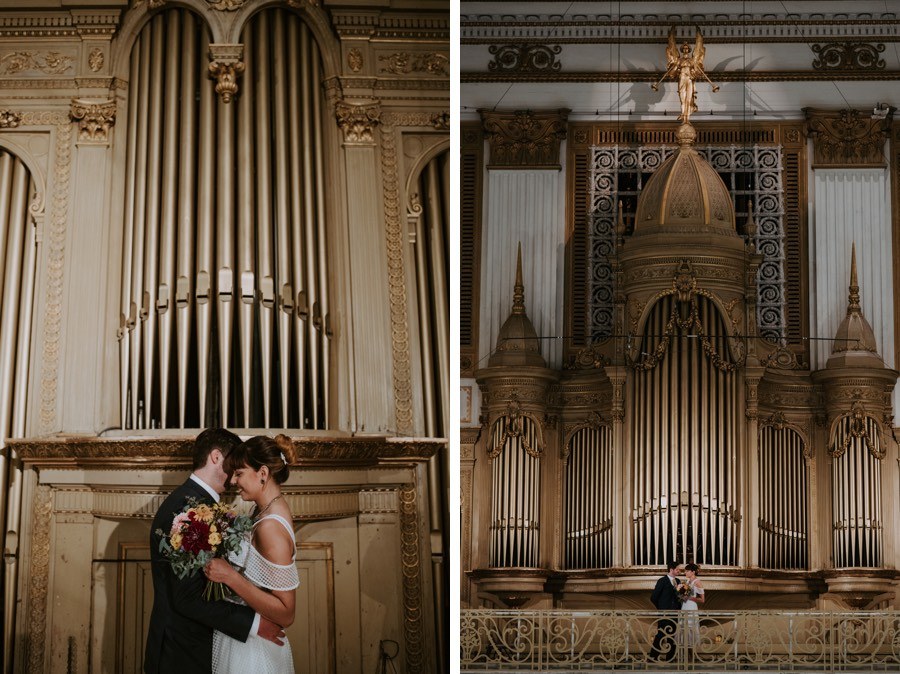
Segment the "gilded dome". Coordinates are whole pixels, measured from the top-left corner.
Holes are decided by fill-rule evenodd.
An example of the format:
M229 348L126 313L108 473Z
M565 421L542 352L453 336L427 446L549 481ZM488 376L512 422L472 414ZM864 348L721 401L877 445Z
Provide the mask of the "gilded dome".
M517 266L512 309L511 313L502 326L499 332L495 352L489 357L489 366L532 366L545 367L546 363L540 353L540 343L535 330L525 310L524 297L524 285L522 275L521 244L519 244L517 256Z
M695 233L710 232L735 234L735 215L730 193L721 178L692 146L697 134L690 124L682 124L677 131L679 148L651 177L639 196L634 225L634 234L649 233L653 231L676 231L680 229Z
M874 333L872 328L862 313L860 302L860 289L858 283L854 242L851 254L851 273L847 312L836 333L831 355L826 364L826 369L833 369L845 367L858 367L881 368L885 367L883 360L878 353Z

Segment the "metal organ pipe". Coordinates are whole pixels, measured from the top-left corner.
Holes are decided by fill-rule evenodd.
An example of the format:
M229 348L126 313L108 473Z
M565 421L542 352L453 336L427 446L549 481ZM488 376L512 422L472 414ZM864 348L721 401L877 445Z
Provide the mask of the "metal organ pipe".
M198 192L196 238L196 276L195 295L196 301L197 371L200 428L211 424L207 416L207 404L210 380L209 373L211 359L214 298L212 285L217 281L214 269L214 224L216 215L215 202L215 140L217 136L216 101L213 84L204 76L200 81L199 111L198 180ZM209 37L205 30L200 33L200 53L204 54L208 51Z
M197 109L194 102L197 85L197 65L196 27L193 15L185 12L182 18L182 43L180 85L181 150L179 155L178 178L179 191L177 223L177 260L173 310L176 326L176 338L179 426L184 428L188 399L188 375L192 305L191 299L194 291L193 276L194 236L196 177L193 164L193 157L197 147ZM202 397L199 406L204 407Z
M529 418L521 417L521 435L509 437L505 436L507 420L505 416L493 424L491 454L499 453L492 461L491 550L490 565L496 567L535 567L539 564L540 459L531 455L525 448L526 442L529 447L537 448L537 435L535 423Z
M564 510L566 514L565 529L565 566L570 569L582 569L610 567L612 560L612 545L611 526L613 517L611 491L597 486L611 484L613 467L612 456L612 431L607 425L596 428L584 428L575 432L569 442L569 459L565 467L566 501Z
M694 296L686 306L671 295L661 298L650 311L636 364L634 397L635 413L632 426L634 449L634 513L633 518L635 564L658 565L675 556L701 563L733 565L737 563L739 529L737 520L741 471L737 458L737 434L738 377L727 367L731 361L726 324L709 298ZM723 360L723 367L716 366L704 347L701 336L708 338L711 350ZM666 343L662 357L655 356L658 345Z
M240 355L240 365L243 409L242 420L244 427L249 427L251 402L253 329L255 290L255 244L257 225L263 229L262 215L266 207L256 205L266 200L261 193L257 203L254 198L259 188L263 189L260 174L263 170L258 157L254 157L254 146L258 151L261 144L268 148L269 141L265 133L259 134L260 121L253 118L253 98L249 90L250 82L246 82L244 92L238 98L239 113L238 128L238 165L251 169L239 172L237 195L238 212L237 227L237 281L239 285L240 301L236 303L239 327ZM258 31L245 30L243 36L246 71L252 73L258 89L262 74L261 69L266 57L259 53L261 44ZM254 127L258 135L254 139Z
M155 423L154 381L157 340L157 314L154 306L159 277L161 196L160 189L162 154L163 65L165 61L165 46L164 15L160 14L151 19L151 54L148 132L148 155L146 175L147 190L145 232L144 283L141 302L141 327L143 331L143 389L144 417L151 429Z
M125 223L120 327L122 427L230 425L269 426L280 412L280 425L322 428L327 424L329 318L327 291L325 196L320 56L309 31L296 15L279 9L265 9L250 20L242 36L248 67L235 102L225 104L214 94L214 84L206 75L209 37L204 24L185 9L168 9L155 16L138 35L131 57L126 162Z
M25 164L5 151L0 149L0 302L0 420L0 448L4 448L5 438L20 438L25 436L25 427L36 264L37 253L34 226L29 216L28 206L35 193L35 187ZM0 498L0 523L6 524L4 531L19 535L23 481L18 458L12 451L0 451L0 483L4 488ZM17 586L18 556L13 556L4 563L4 616L3 643L12 643L17 593L8 590ZM11 652L5 651L3 665L5 670L12 666Z
M176 222L176 202L178 190L179 118L179 50L167 49L165 57L165 105L163 141L162 190L161 197L162 205L160 235L159 285L153 295L154 311L158 314L159 328L159 359L160 423L162 428L167 426L170 364L173 333L174 307ZM166 34L172 38L180 35L180 12L169 12L166 16Z
M274 67L274 112L275 126L280 136L291 140L276 144L275 151L275 271L273 284L277 341L279 348L279 383L282 425L288 425L288 402L290 395L290 374L293 351L289 348L292 337L294 295L290 267L291 235L290 176L289 152L295 137L288 123L288 119L297 120L288 110L288 94L292 80L288 78L285 55L290 59L285 40L285 23L277 20L274 27L274 52L276 56ZM267 426L270 417L266 414Z
M833 516L833 529L834 533L833 552L836 567L880 567L882 556L881 515L881 461L873 452L881 453L878 422L868 417L864 420L864 435L853 435L852 418L848 416L840 420L831 448L834 497Z

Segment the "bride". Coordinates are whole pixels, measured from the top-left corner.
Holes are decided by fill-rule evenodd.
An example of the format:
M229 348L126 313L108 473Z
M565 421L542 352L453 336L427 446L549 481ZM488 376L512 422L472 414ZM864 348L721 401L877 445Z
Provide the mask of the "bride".
M249 539L238 556L229 558L231 562L242 568L241 572L222 558L214 559L204 568L209 581L225 583L246 604L259 614L283 627L291 626L295 615L295 590L299 582L294 560L296 546L290 510L279 488L289 475L289 467L295 458L293 444L287 436L280 435L273 439L263 436L254 437L235 448L226 458L225 470L232 475L231 484L237 487L242 500L256 502L255 522ZM278 674L294 672L292 654L287 638L282 646L251 635L244 644L216 630L213 640L213 657L212 670L214 674L253 672Z
M705 593L702 585L697 576L699 572L699 566L691 563L685 566L685 574L690 593L682 605L681 610L691 612L685 614L683 644L687 650L687 657L693 660L695 648L700 640L699 627L698 604L705 603Z

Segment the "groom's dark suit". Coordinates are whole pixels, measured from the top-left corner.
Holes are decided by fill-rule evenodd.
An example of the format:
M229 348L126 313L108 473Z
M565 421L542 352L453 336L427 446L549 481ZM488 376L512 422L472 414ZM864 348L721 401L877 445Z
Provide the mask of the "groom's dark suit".
M144 665L146 674L173 673L207 674L211 672L213 631L217 630L241 641L246 641L256 613L248 607L225 601L207 601L201 597L207 581L201 572L180 581L172 570L170 563L159 550L160 537L155 533L158 528L168 533L175 516L185 508L189 497L195 498L197 502L211 504L215 501L196 481L189 479L168 496L158 510L151 527L150 548L154 596L154 601L149 628Z
M677 623L671 618L661 618L658 622L658 629L650 655L651 660L659 658L661 651L665 660L671 660L675 654L675 645L674 636ZM670 576L666 575L658 580L651 595L651 601L657 609L662 611L681 610L681 603Z

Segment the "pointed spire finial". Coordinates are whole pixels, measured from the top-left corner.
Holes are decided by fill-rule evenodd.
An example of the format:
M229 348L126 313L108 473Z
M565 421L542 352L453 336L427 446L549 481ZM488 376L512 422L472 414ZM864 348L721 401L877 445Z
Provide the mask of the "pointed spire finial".
M851 259L851 265L848 308L847 311L848 315L852 313L861 313L859 286L858 282L855 247L855 240L852 244Z
M522 270L522 263L521 242L518 243L517 258L516 277L514 287L512 314L525 314L524 295L524 288Z

